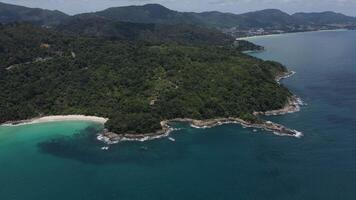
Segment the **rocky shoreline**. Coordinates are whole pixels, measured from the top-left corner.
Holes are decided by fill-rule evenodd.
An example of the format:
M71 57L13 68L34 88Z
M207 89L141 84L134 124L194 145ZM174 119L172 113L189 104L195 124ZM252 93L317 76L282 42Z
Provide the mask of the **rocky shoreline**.
M179 118L170 120L162 121L161 123L162 129L154 133L144 134L118 134L105 130L101 133L98 134L97 139L107 144L114 144L125 141L142 141L140 142L167 137L174 129L168 123L175 122L184 122L189 123L191 127L196 128L210 128L226 124L239 124L245 127L251 128L260 129L272 132L277 135L282 136L287 136L299 138L303 136L303 134L296 130L290 129L280 124L275 123L268 121L262 121L258 123L254 123L248 122L239 118L229 117L231 118L220 118L204 120L197 120L186 118Z
M106 129L105 129L100 133L97 136L97 140L101 141L107 144L115 144L120 142L129 141L141 141L141 142L149 140L157 139L165 137L168 137L170 133L175 130L173 128L169 126L169 121L162 121L161 124L162 129L154 133L140 134L115 134L117 133L110 132Z
M279 84L283 79L286 79L296 74L296 72L294 71L288 71L280 75L277 75L275 79Z
M288 99L288 102L285 107L281 108L282 109L267 111L263 112L261 111L252 113L256 116L262 115L266 116L277 115L281 115L298 112L300 111L300 107L305 104L303 102L299 97L298 97L294 95Z

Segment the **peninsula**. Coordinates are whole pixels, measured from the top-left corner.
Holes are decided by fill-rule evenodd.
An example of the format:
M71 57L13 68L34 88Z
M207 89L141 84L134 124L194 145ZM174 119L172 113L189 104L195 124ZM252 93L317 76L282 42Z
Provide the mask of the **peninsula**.
M54 120L77 119L69 116L100 116L100 122L105 123L106 131L101 139L115 142L123 140L122 138L131 139L154 138L166 135L170 130L169 121L186 121L197 127L204 128L226 123L238 123L246 126L265 129L281 135L300 136L299 132L274 123L261 120L258 115L271 113L282 114L296 108L295 99L292 93L276 80L291 75L287 68L276 62L264 61L242 53L245 48L240 48L233 45L222 45L210 44L190 45L166 42L162 43L144 43L69 35L26 24L0 25L0 67L0 123L11 122L15 124L40 122ZM22 119L35 119L33 120L15 122ZM240 43L245 45L256 46L246 43Z
M221 125L226 124L239 124L245 127L261 129L268 131L280 136L286 136L299 138L303 136L303 133L286 127L280 124L275 123L270 121L266 121L259 119L251 121L244 120L240 118L232 117L226 118L220 118L200 120L185 118L179 118L168 120L161 121L161 129L155 132L151 133L136 134L128 133L118 134L105 129L100 133L98 133L97 139L107 144L114 144L125 141L144 141L156 139L164 137L168 137L170 133L175 130L170 125L171 122L185 122L190 124L194 128L210 128ZM285 106L280 109L275 110L271 110L263 112L254 112L253 115L257 117L260 115L282 115L301 111L300 110L300 106L304 104L301 99L294 95L292 95L288 100ZM293 71L288 71L282 74L284 75L278 75L275 80L278 82L283 79L288 78L296 73Z

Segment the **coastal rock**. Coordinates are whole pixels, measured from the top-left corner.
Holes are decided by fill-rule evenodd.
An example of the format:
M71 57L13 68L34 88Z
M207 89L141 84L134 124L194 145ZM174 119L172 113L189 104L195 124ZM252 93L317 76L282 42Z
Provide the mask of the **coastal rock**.
M277 77L275 79L279 84L281 80L286 79L296 74L296 72L294 71L289 71L287 72L286 72L280 75L277 75Z
M261 129L272 132L277 135L282 136L289 136L299 138L304 135L301 132L291 129L279 124L268 121L264 121L259 123L254 123L248 122L239 118L229 117L231 118L222 118L203 120L197 120L186 118L179 118L170 120L166 120L161 122L162 130L155 132L157 133L139 134L118 134L110 132L105 131L101 133L97 136L97 139L106 143L107 144L114 144L125 141L139 141L143 142L144 141L156 139L164 137L168 137L169 135L174 129L169 126L169 122L185 122L189 123L194 128L210 128L221 125L226 124L239 124L243 126L243 127L247 127L257 129Z
M273 110L264 112L260 111L257 111L253 113L255 116L262 115L268 116L275 115L283 115L285 114L299 112L301 108L299 108L303 105L304 105L302 101L299 97L295 96L293 96L289 98L287 104L282 108L277 110Z

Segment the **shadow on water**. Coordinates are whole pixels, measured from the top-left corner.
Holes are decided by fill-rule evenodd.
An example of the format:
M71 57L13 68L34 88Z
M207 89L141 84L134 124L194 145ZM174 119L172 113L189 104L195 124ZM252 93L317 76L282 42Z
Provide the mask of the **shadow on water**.
M142 163L154 165L155 161L169 161L181 159L187 154L186 148L176 145L174 149L171 142L163 139L161 140L148 141L143 143L139 142L127 142L111 145L109 150L100 149L106 145L96 139L96 134L101 130L94 126L90 126L70 136L65 136L47 140L38 144L39 152L66 159L76 160L84 163L101 165L105 164L122 163L129 163L138 164Z

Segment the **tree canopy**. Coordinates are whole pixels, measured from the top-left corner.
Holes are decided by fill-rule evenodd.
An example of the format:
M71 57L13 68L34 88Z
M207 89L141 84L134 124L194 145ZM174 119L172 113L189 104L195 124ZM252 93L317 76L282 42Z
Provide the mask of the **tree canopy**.
M252 111L263 111L280 108L285 105L290 93L285 87L276 83L275 76L286 71L285 67L277 63L264 61L244 54L234 48L213 46L188 46L170 43L157 45L135 42L116 41L103 39L68 36L28 25L16 25L0 26L0 122L23 119L45 115L70 114L81 114L102 116L110 119L106 125L110 130L119 133L145 133L160 130L160 121L165 119L182 118L207 119L219 117L232 117L253 118Z

